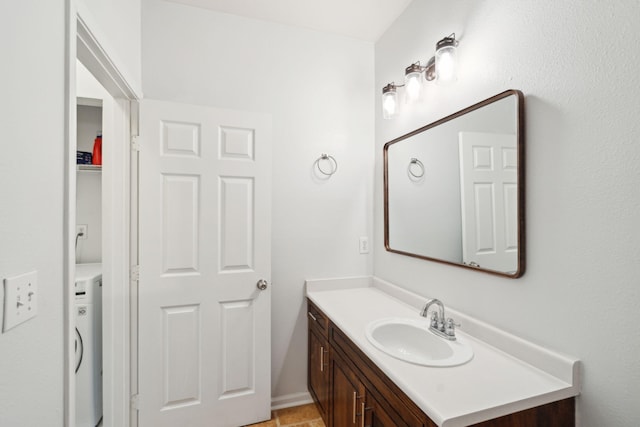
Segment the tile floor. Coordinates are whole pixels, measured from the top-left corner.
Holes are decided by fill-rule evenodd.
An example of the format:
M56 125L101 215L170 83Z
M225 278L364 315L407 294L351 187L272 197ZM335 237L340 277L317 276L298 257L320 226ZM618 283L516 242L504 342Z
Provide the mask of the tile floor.
M271 420L251 425L250 427L325 427L320 415L314 403L310 404L277 410L273 411Z

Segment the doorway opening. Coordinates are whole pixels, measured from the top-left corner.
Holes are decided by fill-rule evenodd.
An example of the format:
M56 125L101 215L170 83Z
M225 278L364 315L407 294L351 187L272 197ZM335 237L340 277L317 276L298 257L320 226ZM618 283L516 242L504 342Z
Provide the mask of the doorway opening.
M76 388L75 409L76 427L95 427L101 425L103 416L103 397L102 292L103 288L102 271L102 213L104 206L102 199L102 149L103 103L110 95L81 63L77 60L76 73L76 130L77 153L76 158L76 194L75 273L74 321L75 333L75 384Z
M111 427L132 425L130 400L136 386L132 363L134 350L131 344L131 295L133 291L129 268L137 262L135 235L136 222L131 208L132 186L138 185L131 178L136 155L131 153L131 107L139 97L119 71L76 10L71 6L69 16L67 70L67 121L65 203L66 248L65 253L65 425L72 427Z

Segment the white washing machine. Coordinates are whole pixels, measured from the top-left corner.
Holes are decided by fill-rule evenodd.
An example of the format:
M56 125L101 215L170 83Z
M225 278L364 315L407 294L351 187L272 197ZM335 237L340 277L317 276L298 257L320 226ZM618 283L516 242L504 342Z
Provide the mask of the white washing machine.
M95 427L99 423L102 416L102 266L99 262L92 264L76 264L75 294L75 323L76 327L75 348L76 362L75 366L76 380L76 427Z

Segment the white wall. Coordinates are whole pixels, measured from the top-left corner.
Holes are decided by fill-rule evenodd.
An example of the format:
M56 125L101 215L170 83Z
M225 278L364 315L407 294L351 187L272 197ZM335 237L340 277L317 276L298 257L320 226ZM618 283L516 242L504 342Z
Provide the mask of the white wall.
M0 50L3 64L0 68L0 80L3 86L0 107L0 193L0 279L34 270L38 270L38 316L0 336L0 424L8 426L62 426L63 418L63 274L62 261L64 108L64 28L65 12L64 1L44 1L0 2ZM4 300L4 287L0 285L0 301ZM0 317L3 309L0 303Z
M88 232L85 239L79 239L76 248L76 263L83 263L102 262L102 233L103 229L102 220L102 172L88 171L78 171L76 177L76 224L83 224L88 226ZM103 108L92 104L101 105L105 99L109 99L110 95L105 89L79 60L76 60L76 96L83 99L79 101L88 105L77 105L77 150L93 153L93 146L97 132L103 130Z
M102 106L84 105L77 105L77 150L92 153L95 140L97 133L102 131Z
M640 10L639 2L519 1L446 1L415 0L376 45L376 93L388 82L401 79L404 67L418 59L425 61L433 53L435 41L454 31L460 39L460 70L458 83L450 88L431 85L431 97L420 110L409 111L393 122L381 119L380 100L376 101L375 246L375 275L424 295L441 299L448 305L547 347L583 359L584 387L577 404L580 426L640 426L637 398L640 394L640 312L638 308L640 301L640 229L638 213L640 208L640 148L638 144L640 105L639 55L640 33L637 23ZM384 252L383 246L382 177L382 146L388 140L509 88L521 89L526 95L526 190L527 272L518 280L506 279Z
M76 224L87 225L87 235L79 239L76 248L76 263L84 263L101 262L102 238L102 176L101 172L91 171L78 171L76 181ZM80 105L77 109L77 140L78 150L92 152L96 133L102 130L102 107Z
M140 93L142 84L141 77L141 0L76 0L76 4L79 14L85 21L108 54L111 60L122 74L133 89Z
M38 316L0 336L0 424L10 426L63 426L63 286L63 218L64 170L65 40L66 0L27 0L0 3L0 49L3 65L0 69L0 80L4 83L0 105L0 195L0 279L33 270L38 270L39 288ZM127 41L108 43L107 53L113 58L123 58L117 64L132 63L132 70L128 76L139 74L140 54L140 24L138 17L123 19L127 27L104 21L99 31L101 39L115 40L124 33ZM120 0L116 6L110 1L108 15L115 18L125 11L140 10L140 0ZM87 14L104 16L96 1L92 1ZM3 300L3 287L0 287L0 300Z
M308 278L366 274L372 271L370 256L358 254L358 236L371 235L373 151L373 44L282 25L263 22L155 0L144 0L143 5L143 76L145 96L151 98L269 113L273 116L273 140L272 345L273 395L275 399L306 392L306 318L304 308L304 280ZM320 181L313 178L312 164L323 153L334 155L339 165L338 171L330 180Z

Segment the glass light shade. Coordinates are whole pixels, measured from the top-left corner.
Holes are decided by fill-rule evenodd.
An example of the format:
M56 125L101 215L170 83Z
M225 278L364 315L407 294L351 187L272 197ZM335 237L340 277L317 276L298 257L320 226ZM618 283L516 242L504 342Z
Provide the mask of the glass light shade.
M391 119L397 114L398 110L397 94L395 89L383 92L382 99L383 119Z
M405 94L407 102L411 102L415 101L419 98L422 86L422 74L419 70L405 74Z
M453 82L456 80L456 47L452 45L440 47L436 52L435 57L436 81L441 84L445 84Z

